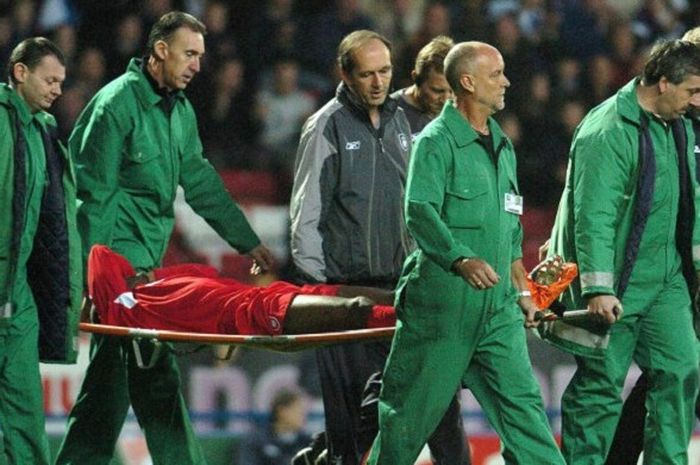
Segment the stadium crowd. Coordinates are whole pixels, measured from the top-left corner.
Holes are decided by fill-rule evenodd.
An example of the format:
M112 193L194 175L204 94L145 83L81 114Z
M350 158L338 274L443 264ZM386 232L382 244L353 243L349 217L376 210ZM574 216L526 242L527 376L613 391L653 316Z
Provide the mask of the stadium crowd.
M68 58L68 72L63 94L53 109L63 136L67 137L83 107L100 87L125 71L129 58L144 54L145 35L156 19L169 10L180 9L202 19L208 28L206 57L200 77L186 91L195 108L206 155L217 168L272 170L280 181L280 199L287 200L291 186L291 168L302 122L333 94L339 78L334 69L335 52L340 39L355 29L374 29L393 41L394 90L410 85L410 73L417 51L432 38L443 33L457 40L484 40L502 51L511 83L505 111L497 116L516 146L522 188L530 206L555 206L563 184L568 148L574 129L585 113L638 73L651 45L659 39L680 37L682 32L700 22L700 7L687 0L662 1L656 0L480 0L458 1L402 0L305 0L230 1L208 0L122 0L118 1L58 0L0 1L0 59L5 64L13 47L22 39L41 34L55 41Z

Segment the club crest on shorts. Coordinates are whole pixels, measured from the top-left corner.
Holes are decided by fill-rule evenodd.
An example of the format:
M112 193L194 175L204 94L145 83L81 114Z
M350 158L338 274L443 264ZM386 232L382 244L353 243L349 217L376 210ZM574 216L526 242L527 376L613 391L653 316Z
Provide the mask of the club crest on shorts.
M399 142L401 147L404 151L408 151L409 148L408 139L404 133L399 133L398 136Z
M281 325L279 320L275 317L269 317L269 323L272 330L272 332L276 333L280 332L281 328Z

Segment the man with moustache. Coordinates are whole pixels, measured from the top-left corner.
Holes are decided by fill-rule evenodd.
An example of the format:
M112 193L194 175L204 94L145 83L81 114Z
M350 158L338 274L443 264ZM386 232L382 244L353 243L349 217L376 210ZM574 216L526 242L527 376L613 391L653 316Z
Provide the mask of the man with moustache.
M689 42L677 40L656 44L641 74L588 114L578 128L572 143L566 183L550 241L550 251L578 264L580 276L561 297L566 308L587 308L593 316L591 323L561 326L552 342L605 349L597 357L585 356L582 350L576 354L577 369L562 398L562 452L569 465L599 465L605 463L622 406L620 394L631 362L635 361L648 379L644 441L645 465L688 464L687 448L693 430L695 401L698 390L698 356L689 289L693 289L700 266L700 229L697 221L698 193L691 124L681 117L700 96L700 49ZM582 329L598 330L597 339L582 338Z
M645 404L647 397L649 379L645 372L639 378L623 405L620 418L611 447L606 460L606 465L636 465L640 454L644 447L644 427L647 410ZM696 163L696 171L700 161L700 94L697 94L691 103L692 107L685 115L691 122L695 139L694 151ZM700 46L700 26L686 32L681 39ZM695 307L694 322L696 331L698 335L698 305L700 305L697 288L695 288L694 303ZM695 416L700 418L700 397L695 402Z
M48 465L50 459L44 419L44 407L38 362L74 363L76 358L77 321L82 291L82 276L80 246L75 217L75 181L72 163L57 137L56 120L47 112L61 93L66 74L64 55L55 44L41 36L24 40L12 50L7 69L9 83L0 86L0 196L0 463L14 465Z
M271 254L260 242L239 208L232 200L214 169L204 158L193 109L183 92L200 68L204 47L205 26L190 14L171 12L162 16L151 29L148 41L149 55L142 59L132 59L125 73L100 90L81 114L69 139L70 155L76 160L79 201L78 221L85 257L93 245L102 243L122 255L138 270L146 272L160 266L174 225L174 201L178 185L184 189L186 201L233 247L251 256L259 269L266 270L272 263ZM82 387L68 421L68 431L57 457L57 464L66 465L86 464L105 465L111 462L116 442L131 403L155 464L199 465L205 463L204 455L194 436L182 393L176 360L168 350L159 356L154 367L147 370L138 368L130 341L115 337L93 335L90 361Z
M564 465L550 429L537 383L532 371L523 330L523 312L526 325L534 328L536 307L527 290L526 273L521 258L522 230L519 219L523 205L518 192L514 148L491 115L504 108L504 95L509 85L501 54L493 46L480 42L466 42L455 45L445 59L445 75L455 95L455 101L444 106L441 114L424 129L416 141L411 158L406 191L405 209L408 228L419 247L407 260L396 292L397 328L385 370L379 404L379 432L367 460L370 465L413 465L429 434L433 431L460 385L471 389L502 441L505 463Z
M342 78L335 97L304 123L295 163L294 180L290 209L291 223L291 252L295 268L301 282L356 285L393 289L409 247L401 206L410 144L410 128L403 112L394 100L387 98L392 75L391 46L387 39L372 31L360 30L347 35L339 45L337 58ZM328 464L356 465L364 451L361 428L360 407L364 385L369 376L382 368L388 349L387 342L342 344L316 350L326 421Z

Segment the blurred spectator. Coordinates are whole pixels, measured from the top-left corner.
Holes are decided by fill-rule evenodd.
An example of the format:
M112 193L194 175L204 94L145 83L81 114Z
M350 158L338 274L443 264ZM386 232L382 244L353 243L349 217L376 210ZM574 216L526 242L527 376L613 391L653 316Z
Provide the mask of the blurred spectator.
M544 0L523 0L521 9L517 15L518 25L523 36L531 43L539 43L546 24L546 20L547 14Z
M506 75L511 77L511 87L506 94L507 106L518 111L525 101L528 93L528 81L526 77L535 69L543 69L538 64L538 60L534 50L522 36L515 16L506 13L496 20L493 39L491 43L500 51L507 66ZM520 76L520 78L512 78L512 76Z
M526 38L546 65L549 72L555 72L556 64L561 57L564 56L563 49L560 39L561 24L563 19L560 10L550 4L545 8L542 26L536 35L532 35Z
M80 113L89 100L106 82L106 62L103 52L95 47L87 47L78 56L76 65L69 74L62 98L58 100L53 111L57 120L59 133L59 137L65 142L68 138L75 122ZM63 25L55 32L72 30L72 26ZM68 33L65 37L71 37Z
M361 2L368 14L377 26L376 31L391 39L394 50L402 51L410 37L411 37L417 32L422 20L421 12L425 9L426 0L365 0Z
M268 0L260 13L251 16L252 22L249 35L249 46L247 52L242 50L251 68L252 73L256 74L260 72L277 58L285 56L292 57L296 51L296 35L299 28L299 17L294 13L294 0Z
M79 89L88 100L103 86L106 81L106 64L104 55L102 51L95 47L88 47L80 53L77 61L77 65L71 80L69 87Z
M14 44L14 30L11 19L6 16L0 16L0 59L3 64L8 63L10 54ZM4 76L2 80L6 80Z
M586 110L639 73L652 40L677 36L687 25L700 23L700 2L685 0L388 0L243 0L232 2L225 0L0 0L0 59L6 62L11 48L26 35L49 34L66 56L69 68L66 96L54 108L61 131L67 131L96 83L123 73L129 59L141 55L146 38L143 31L162 13L172 9L185 9L200 16L208 26L207 57L203 63L202 77L186 91L193 104L200 109L200 131L209 155L218 167L277 169L285 156L277 149L267 150L275 145L269 130L280 135L295 124L267 124L263 134L258 134L268 116L282 117L281 112L255 113L263 107L254 103L264 99L278 103L285 99L272 88L271 65L284 56L297 60L297 87L319 102L335 94L335 52L341 38L351 30L366 28L382 30L393 42L395 89L410 85L409 77L417 51L437 35L446 34L465 40L485 40L500 48L508 65L506 72L513 85L507 94L508 106L523 131L523 145L541 136L541 132L531 133L534 115L542 109L533 93L547 88L551 100L583 102ZM551 78L545 87L545 75Z
M46 0L41 3L38 15L37 25L40 33L47 34L63 24L75 24L75 13L72 4L69 0Z
M343 37L356 30L369 29L374 29L374 25L371 20L362 9L359 0L335 0L330 8L305 18L301 25L301 30L310 32L299 35L298 40L299 59L302 65L310 71L328 77L328 71L335 60L337 48Z
M30 0L18 0L14 5L12 18L15 35L14 39L17 43L33 35L36 22L36 5L34 1Z
M140 12L145 30L150 30L155 22L164 14L175 9L172 0L144 0L136 3L141 5Z
M72 66L75 61L78 47L77 34L76 28L71 24L66 23L61 25L54 29L52 36L53 39L56 44L63 53L68 67L67 71L69 80L73 71Z
M71 0L76 10L76 26L78 38L79 48L83 48L90 45L96 45L100 47L109 47L115 34L114 29L120 19L129 13L137 13L139 21L143 21L142 10L145 2L141 0ZM125 67L120 70L120 74L124 72Z
M518 177L523 180L520 184L521 190L529 205L542 207L556 205L563 189L568 159L568 151L575 129L585 114L586 108L581 101L570 99L563 102L557 110L550 110L548 119L539 121L539 126L524 127L522 132L528 136L523 139L522 148L518 153Z
M211 79L201 81L199 86L207 86L204 90L200 87L198 94L200 98L192 103L197 107L198 121L205 155L219 169L236 167L241 168L250 168L253 161L252 147L257 135L257 130L251 117L253 106L253 94L244 87L244 66L239 58L226 58L216 64L216 68Z
M587 68L585 92L584 92L588 99L588 106L592 107L606 99L615 93L617 89L614 84L614 74L612 61L606 54L600 54L592 57Z
M454 19L453 24L455 37L465 40L472 40L487 41L489 38L491 24L485 20L487 16L485 0L466 0L456 7L452 15Z
M571 57L564 57L556 63L555 76L555 93L562 98L574 97L580 95L582 91L581 63Z
M604 52L606 47L605 38L606 33L604 0L583 0L568 3L563 11L562 21L560 29L560 38L564 54L580 61L586 61L593 56Z
M522 79L526 86L524 92L524 96L521 103L522 107L520 114L525 123L526 129L526 133L531 134L530 130L535 126L548 123L551 118L551 89L550 78L544 71L535 72L529 80Z
M203 22L207 27L207 52L210 57L205 64L210 66L219 60L229 56L233 56L237 54L237 49L235 39L229 27L229 17L230 11L228 3L217 0L207 2L204 12Z
M520 10L520 0L489 0L486 4L487 17L489 21L493 22L505 15L510 15L517 16Z
M612 85L615 90L621 87L634 77L633 65L637 55L637 40L633 33L630 23L626 21L618 21L611 26L609 37L609 41L611 49L612 69Z
M254 430L241 442L236 459L232 463L236 465L289 465L296 451L307 445L311 439L303 430L306 422L306 408L304 398L297 392L282 390L272 400L270 421L267 427Z
M108 55L109 62L108 77L113 78L123 73L126 69L130 59L141 55L144 51L146 38L144 37L143 26L140 17L134 13L130 13L123 17L117 24L114 40Z
M184 6L184 10L195 17L200 18L204 16L204 11L208 0L183 0L182 2Z
M552 165L550 168L555 184L554 188L557 193L561 192L564 186L566 178L566 172L568 161L568 151L575 132L587 112L587 108L582 101L574 99L564 101L556 115L559 123L556 133L556 138L551 159Z
M451 28L451 13L447 5L441 2L428 3L424 12L422 22L420 28L411 38L397 59L394 59L395 65L397 69L393 73L395 81L395 87L400 88L408 87L413 84L410 79L411 71L413 68L415 58L423 47L434 38L441 35L452 37Z
M301 90L298 85L299 64L291 58L281 58L273 64L272 80L268 87L262 89L257 95L255 105L255 113L261 124L261 131L259 141L263 147L270 151L274 158L272 162L275 168L279 167L291 178L297 142L302 124L315 110L315 100L307 93Z
M522 182L521 190L530 205L542 206L557 201L559 196L555 194L552 185L554 177L552 170L561 149L558 144L551 142L557 140L559 128L556 119L551 116L555 113L552 101L552 94L549 76L543 72L536 72L528 82L525 96L520 113L522 132L527 135L520 144L521 149L515 154L519 156L518 167L518 175L530 181ZM556 197L551 200L550 196Z
M636 17L633 24L634 33L644 42L648 44L656 41L660 39L666 39L679 38L687 28L680 19L682 13L686 11L688 7L687 3L683 0L668 1L666 0L646 0Z

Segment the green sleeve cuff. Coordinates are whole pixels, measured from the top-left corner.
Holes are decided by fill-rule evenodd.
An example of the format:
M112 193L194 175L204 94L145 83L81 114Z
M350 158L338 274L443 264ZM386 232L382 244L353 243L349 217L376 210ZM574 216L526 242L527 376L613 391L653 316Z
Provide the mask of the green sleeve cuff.
M442 256L436 257L434 259L439 266L448 272L452 272L452 266L454 262L458 259L462 257L475 257L477 256L471 248L464 246L460 245L452 249L447 253Z

